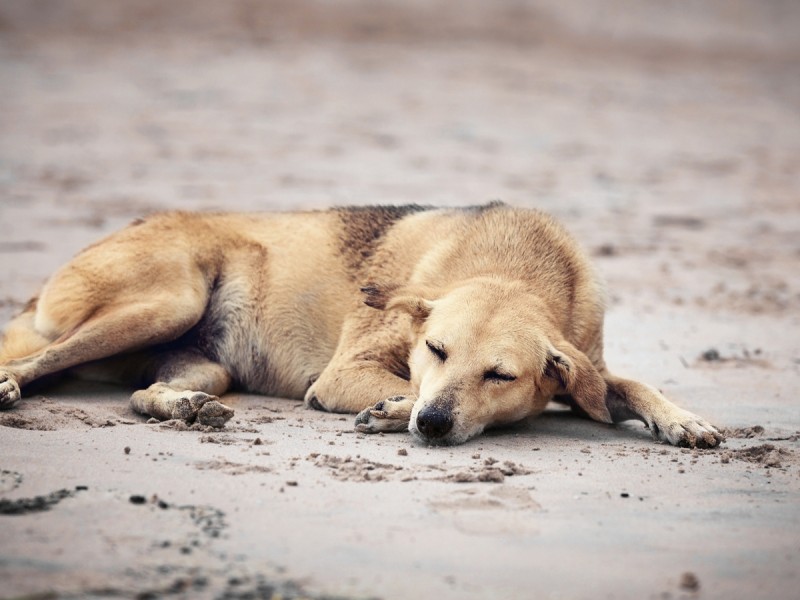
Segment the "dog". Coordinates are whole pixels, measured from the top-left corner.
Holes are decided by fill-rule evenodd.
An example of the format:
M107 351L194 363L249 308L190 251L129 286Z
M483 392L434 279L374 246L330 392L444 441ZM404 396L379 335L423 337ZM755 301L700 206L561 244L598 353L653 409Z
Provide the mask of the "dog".
M613 375L603 360L604 293L584 253L560 224L542 212L495 203L460 209L411 206L350 207L308 212L251 214L167 212L145 218L87 248L55 273L7 328L0 350L0 407L9 408L21 399L20 389L45 376L66 371L88 378L129 383L139 388L130 398L133 410L160 420L177 419L221 428L234 412L218 399L232 387L267 395L300 399L313 409L356 414L355 429L367 433L407 430L428 444L460 444L493 426L512 423L542 412L551 399L566 402L581 414L605 424L637 419L647 425L655 439L682 446L715 448L724 437L707 421L673 404L652 386Z

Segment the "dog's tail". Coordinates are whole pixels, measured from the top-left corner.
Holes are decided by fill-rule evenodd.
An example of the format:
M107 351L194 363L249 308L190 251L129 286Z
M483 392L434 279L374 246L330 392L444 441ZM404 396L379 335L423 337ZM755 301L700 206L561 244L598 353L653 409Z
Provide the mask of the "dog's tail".
M34 326L34 319L39 298L33 297L28 303L20 314L13 319L8 325L0 343L0 366L12 360L28 356L40 350L53 341L37 332Z

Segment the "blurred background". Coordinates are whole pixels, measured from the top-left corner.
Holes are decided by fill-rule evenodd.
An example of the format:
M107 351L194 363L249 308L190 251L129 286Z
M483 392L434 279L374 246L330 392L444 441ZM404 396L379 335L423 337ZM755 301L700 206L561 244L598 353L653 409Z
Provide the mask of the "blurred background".
M800 4L792 0L501 0L496 2L428 0L169 0L0 0L0 205L5 230L0 249L5 268L0 280L5 311L35 291L43 276L81 246L145 213L170 208L213 210L310 209L333 205L378 203L473 204L498 199L555 212L599 256L614 287L630 284L626 294L658 288L654 296L679 302L712 302L719 268L744 276L734 295L723 289L716 305L742 304L755 280L760 310L789 309L800 304L784 273L798 259L800 153ZM663 281L664 273L675 267L692 281Z
M270 446L277 472L248 480L204 472L196 498L223 507L233 524L231 537L184 560L210 556L209 576L226 578L232 563L256 575L270 562L323 586L395 597L423 588L430 597L532 597L558 597L673 598L784 598L797 588L798 442L797 380L800 373L800 1L789 0L0 0L0 326L25 303L50 273L81 248L148 212L169 209L218 210L317 209L339 204L414 203L455 206L495 200L547 210L561 219L592 255L610 290L605 356L613 370L655 384L678 403L725 427L763 426L761 440L729 439L727 449L779 439L788 470L762 468L714 453L684 457L626 433L556 415L479 439L489 453L534 467L535 501L521 506L486 495L498 512L472 512L479 528L459 533L441 507L447 483L433 481L365 488L328 485L288 442ZM153 552L163 521L135 519L140 532L91 537L96 528L126 529L117 504L81 504L92 518L61 508L34 521L11 521L0 578L13 593L102 574L102 581L143 590L168 588L170 573L146 576L143 565L167 560ZM87 415L107 415L106 392L25 403L2 424L63 410L64 420L84 428L80 437L0 428L8 457L39 482L69 481L113 442L121 459L120 427L106 435ZM329 417L297 408L286 422L296 442L321 430L338 452L366 452L392 463L401 437L361 443L332 432ZM302 481L285 494L232 487L288 479ZM123 490L141 478L125 466L109 480ZM184 472L157 490L197 486L198 477ZM185 455L218 457L221 450L175 451L182 469ZM154 431L139 430L131 461ZM680 574L691 569L703 585L681 583ZM446 458L452 465L468 458L456 448ZM111 395L124 408L127 390Z

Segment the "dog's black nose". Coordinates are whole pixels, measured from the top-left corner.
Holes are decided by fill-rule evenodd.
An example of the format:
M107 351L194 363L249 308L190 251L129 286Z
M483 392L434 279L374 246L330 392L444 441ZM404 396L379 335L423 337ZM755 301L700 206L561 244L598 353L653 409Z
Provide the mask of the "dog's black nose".
M417 428L422 435L429 439L436 439L444 436L453 428L453 420L451 414L432 407L428 407L419 412L416 421Z

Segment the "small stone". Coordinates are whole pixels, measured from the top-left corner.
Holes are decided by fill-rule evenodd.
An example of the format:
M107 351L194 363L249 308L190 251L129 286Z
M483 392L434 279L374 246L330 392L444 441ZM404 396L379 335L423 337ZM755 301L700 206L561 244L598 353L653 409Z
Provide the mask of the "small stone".
M124 453L127 455L130 454L131 450L132 449L128 446L127 445L124 449Z
M399 449L398 448L397 454L400 456L407 456L408 454L408 453L407 449L403 448Z
M129 497L129 501L133 504L143 504L146 502L146 498L144 496L140 495L132 495Z
M680 587L685 590L694 592L700 588L700 583L698 577L694 573L690 572L685 572L681 577L680 583Z

